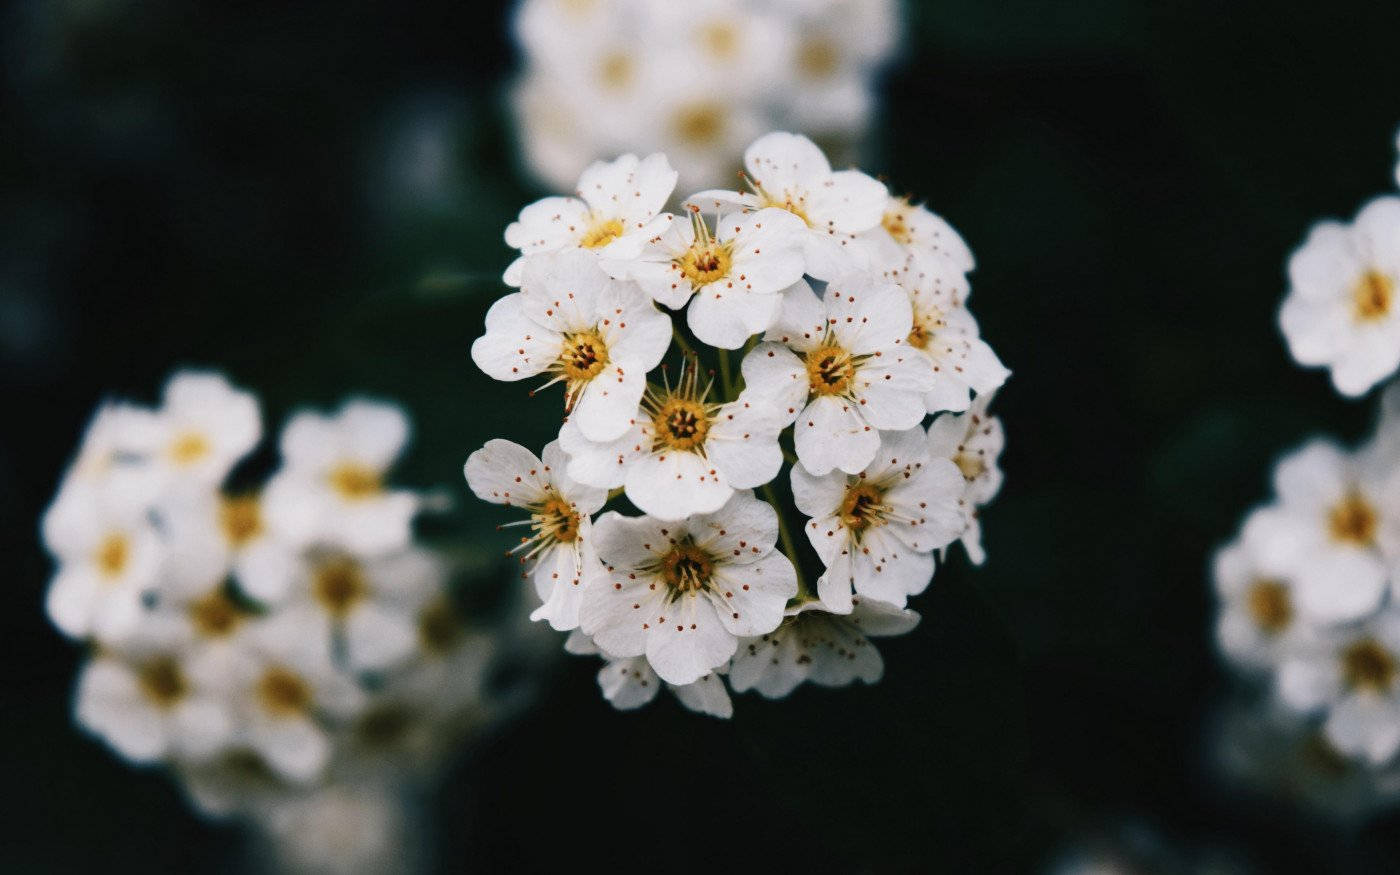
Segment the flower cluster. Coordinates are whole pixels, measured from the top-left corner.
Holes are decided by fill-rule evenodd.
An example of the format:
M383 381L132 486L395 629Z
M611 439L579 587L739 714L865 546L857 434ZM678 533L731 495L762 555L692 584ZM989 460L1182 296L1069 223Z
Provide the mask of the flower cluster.
M967 309L972 255L955 231L927 209L891 196L881 182L856 170L833 171L823 153L805 137L773 132L745 151L747 192L707 190L686 198L682 216L662 211L679 176L661 153L594 164L583 173L576 198L548 198L524 208L505 236L522 254L505 273L515 290L492 304L471 356L488 375L507 382L535 378L562 385L564 420L558 434L538 455L508 440L492 440L466 460L465 477L479 499L524 510L528 531L516 549L541 603L533 617L571 634L568 650L599 653L608 661L598 678L607 698L622 709L648 702L663 681L694 709L728 717L726 686L782 697L805 679L828 686L878 678L882 666L867 637L907 632L919 619L905 604L928 586L942 551L960 539L975 562L983 560L976 513L1000 488L1001 425L986 407L1007 374ZM624 496L641 516L604 509ZM674 372L665 361L674 341L681 355Z
M185 371L170 378L158 409L113 402L100 406L45 517L41 532L57 568L47 594L47 614L64 634L92 645L76 686L77 721L134 764L168 764L198 809L213 815L239 815L271 823L337 787L375 788L386 799L423 777L482 715L482 683L492 652L490 639L466 627L449 596L447 560L415 541L411 525L423 503L418 493L389 487L386 476L408 442L409 422L396 406L354 399L332 415L297 412L279 436L280 467L259 486L255 474L262 424L258 400L215 373Z
M521 150L532 173L554 190L567 189L582 170L598 156L663 150L684 164L683 187L693 189L730 180L746 143L767 129L784 128L808 132L830 146L853 149L873 114L873 84L898 42L899 12L896 0L701 0L680 4L659 0L522 0L514 20L525 66L512 94Z
M1220 756L1227 770L1248 777L1295 776L1303 798L1349 810L1361 809L1397 792L1394 776L1400 753L1400 381L1381 392L1379 421L1373 433L1355 449L1326 438L1315 438L1281 458L1273 473L1274 500L1248 514L1237 537L1216 554L1213 575L1219 605L1215 636L1226 661L1266 692L1255 715L1229 715ZM1389 377L1400 363L1400 310L1394 297L1400 273L1400 197L1381 197L1368 204L1350 226L1328 221L1317 225L1289 263L1290 288L1279 318L1294 357L1302 364L1328 365L1339 393L1358 397Z

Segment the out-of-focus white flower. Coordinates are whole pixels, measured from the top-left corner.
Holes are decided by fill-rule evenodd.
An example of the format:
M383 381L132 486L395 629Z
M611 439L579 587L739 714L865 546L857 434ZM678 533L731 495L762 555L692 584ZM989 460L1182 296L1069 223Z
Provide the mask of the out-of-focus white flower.
M118 640L132 633L141 618L143 597L155 584L167 552L148 516L144 496L74 481L64 485L43 518L42 528L44 543L58 564L46 597L46 610L52 622L65 634L76 639L93 635L102 640Z
M922 356L907 343L913 321L908 296L897 286L871 278L867 273L854 273L828 285L821 299L803 282L786 294L778 321L741 363L748 394L770 405L789 422L794 422L794 445L803 469L817 476L836 469L855 474L868 466L878 450L881 430L904 430L920 424L924 415L923 395L932 387L933 375Z
M542 460L523 447L508 440L495 439L473 453L463 468L470 489L483 501L522 508L531 514L528 519L510 525L529 524L533 534L522 538L516 551L523 550L521 561L534 583L536 592L543 604L532 614L532 619L546 619L554 629L564 631L576 628L583 589L589 576L598 570L590 518L607 501L606 489L581 484L566 473L568 462L558 440L545 446Z
M1296 567L1292 574L1299 608L1317 623L1354 621L1378 609L1385 594L1388 572L1386 556L1396 556L1400 527L1394 500L1384 493L1392 464L1365 450L1350 454L1331 441L1317 439L1282 459L1273 473L1283 533L1270 546L1280 564L1290 562Z
M524 260L529 256L564 250L580 249L590 252L605 253L609 245L629 232L642 228L662 211L675 186L677 175L664 154L656 153L639 160L635 155L626 154L611 162L598 161L589 166L579 179L575 197L548 197L529 205L520 212L518 219L505 229L506 243L522 253L505 271L506 284L517 286L521 283Z
M787 556L775 549L779 523L772 507L741 491L716 513L691 516L683 522L671 523L648 517L628 518L609 511L596 524L597 550L608 571L585 591L580 625L604 653L617 659L644 655L662 680L680 686L693 683L726 663L735 651L738 638L764 634L780 624L787 600L797 593L796 572Z
M844 687L856 680L869 684L877 682L883 674L883 660L868 638L901 635L913 630L920 618L916 612L879 601L856 597L851 599L853 609L846 615L833 614L819 601L805 602L773 632L741 641L729 671L730 682L736 693L754 689L767 698L784 698L805 680L826 687Z
M123 500L135 504L154 497L162 487L161 478L151 460L160 443L164 430L158 416L154 411L131 404L108 402L99 407L88 426L76 455L65 476L63 486L99 488L121 496Z
M878 225L859 236L859 242L875 270L895 271L903 268L910 258L931 255L944 257L958 272L967 273L976 266L973 254L963 238L943 219L921 204L914 204L908 198L891 196L887 200Z
M173 375L166 384L158 417L163 434L156 460L168 473L175 487L186 483L205 488L215 486L225 478L236 462L255 447L262 435L261 417L255 395L232 386L224 376L215 372L181 371Z
M332 417L307 411L295 415L282 432L280 446L284 464L263 491L263 518L279 538L293 546L340 548L363 556L403 549L411 540L411 522L420 505L419 497L411 491L386 489L385 476L408 442L409 424L401 409L393 405L353 399Z
M1324 635L1308 650L1291 655L1281 666L1277 680L1280 698L1291 707L1302 712L1325 712L1324 732L1332 745L1345 755L1361 758L1376 766L1388 762L1400 748L1400 611L1390 608L1359 624Z
M965 305L969 289L965 274L947 259L936 255L911 255L901 268L888 273L909 295L913 322L906 343L921 355L932 373L932 386L923 399L929 413L967 410L973 393L981 395L993 392L1001 386L1010 374L987 343L980 338L977 323Z
M419 872L422 855L403 796L392 787L377 783L363 784L336 783L308 794L287 797L259 812L258 819L270 835L277 871L342 875Z
M612 442L602 443L589 442L570 421L561 430L559 443L569 458L568 473L574 480L601 488L624 486L628 499L650 516L665 520L679 520L690 514L716 512L737 490L755 487L773 480L783 464L777 437L784 423L774 415L767 402L742 395L738 400L721 405L708 402L709 385L701 389L695 366L686 366L676 387L651 386L628 431Z
M1329 366L1335 388L1344 395L1356 397L1392 374L1400 363L1400 198L1388 196L1374 199L1363 208L1350 225L1329 220L1315 225L1302 247L1293 253L1288 266L1290 288L1280 310L1279 320L1293 356L1303 366Z
M805 224L788 210L769 208L748 213L738 212L719 216L713 233L698 209L693 211L689 223L667 212L634 234L642 239L639 254L624 261L604 261L604 267L616 275L634 280L651 298L673 309L687 307L687 323L699 341L723 349L738 349L751 336L769 328L777 318L786 290L801 279L804 272L803 239ZM623 239L618 245L632 245L635 241Z
M228 746L234 737L234 726L228 703L211 672L218 672L218 666L173 652L143 650L128 654L101 653L82 668L77 687L75 713L79 723L108 742L120 755L136 763L151 763L175 756L192 762L208 760Z
M760 138L746 149L744 160L748 175L745 179L753 190L747 193L714 189L690 196L686 203L716 212L754 211L770 207L786 210L802 220L801 235L807 274L821 280L832 280L851 268L851 262L864 254L854 244L854 235L874 229L881 221L889 193L883 183L857 170L833 171L822 150L804 136L775 131Z
M1292 576L1296 571L1290 528L1276 509L1265 508L1253 512L1246 521L1239 537L1218 552L1214 560L1214 584L1221 603L1216 626L1217 642L1226 657L1246 669L1274 669L1293 651L1310 640L1312 633L1307 620L1297 606Z
M589 255L573 252L529 257L523 269L522 291L499 298L486 314L486 333L472 345L472 358L490 377L510 382L549 372L553 382L565 383L565 406L579 429L592 440L610 441L626 431L646 384L646 374L660 362L671 342L671 322L633 284L610 279Z
M299 568L301 551L280 539L265 520L262 498L257 492L231 494L207 491L180 491L162 502L156 512L170 552L163 580L163 591L173 595L200 594L223 581L230 573L249 596L262 600L280 600Z
M836 470L818 477L795 465L791 472L793 494L797 509L811 518L804 530L827 569L818 581L818 593L827 610L844 615L852 610L852 592L899 607L927 587L934 573L934 552L960 537L967 523L962 499L966 481L954 462L929 456L925 432L917 427L905 431L883 433L875 457L865 469L850 475Z
M981 545L981 527L978 509L991 501L1000 489L1004 477L998 461L1006 443L1001 419L990 415L987 410L993 395L978 395L966 413L945 413L935 418L928 428L928 447L931 458L950 458L962 473L967 483L964 499L965 508L968 512L968 527L960 539L971 561L980 566L987 556Z

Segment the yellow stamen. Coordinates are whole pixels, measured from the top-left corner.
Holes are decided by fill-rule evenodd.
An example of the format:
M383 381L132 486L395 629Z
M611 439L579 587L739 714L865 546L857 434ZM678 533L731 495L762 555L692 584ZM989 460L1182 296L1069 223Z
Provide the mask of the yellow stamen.
M184 698L188 691L188 684L176 661L169 657L159 657L141 666L137 673L138 684L142 692L152 703L161 708L170 708Z
M1336 505L1328 511L1328 528L1332 539L1361 547L1373 545L1379 526L1379 516L1376 510L1359 492L1352 490Z
M713 101L699 101L682 106L672 117L672 129L677 139L686 144L698 147L711 146L721 139L726 127L726 115L723 105Z
M714 562L708 554L688 539L675 544L672 548L661 560L659 571L662 578L668 585L674 594L696 591L704 588L713 574Z
M811 37L802 41L797 50L796 57L796 65L800 73L806 78L813 80L819 80L828 78L835 73L839 66L840 54L833 42L823 37Z
M849 352L830 340L806 353L805 359L811 393L818 396L831 395L842 395L849 391L856 369L855 362Z
M344 618L355 605L369 595L369 589L363 570L357 561L347 556L337 554L321 559L313 571L312 594L331 615L337 618Z
M585 248L594 249L601 248L624 234L624 228L622 222L617 219L609 219L594 224L581 239L579 245Z
M1347 645L1341 655L1343 680L1349 689L1376 692L1385 692L1389 690L1397 672L1396 659L1386 648L1372 638L1366 638Z
M169 455L177 465L185 466L193 464L208 455L211 450L210 442L203 434L196 432L186 432L176 437L169 446Z
M332 486L343 498L353 501L361 500L375 496L382 491L383 485L380 473L359 463L347 461L338 465L330 472L329 479Z
M290 717L304 715L309 711L312 703L312 690L299 674L277 665L267 669L259 680L256 691L258 699L265 711L276 717Z
M131 546L128 538L123 533L110 533L101 541L96 554L96 563L99 570L105 577L112 578L120 576L126 568L130 558Z
M1390 314L1395 298L1395 280L1390 276L1375 270L1369 270L1359 279L1353 289L1353 300L1356 318L1361 321L1375 321L1383 318Z
M252 541L263 532L263 525L258 498L255 494L231 497L221 497L219 512L220 526L230 545L236 548L241 547Z
M884 523L884 508L882 491L874 485L864 481L858 481L848 486L840 508L840 517L843 525L854 534L858 535L868 529Z
M189 607L190 618L198 634L206 638L221 638L226 637L236 630L246 616L243 610L221 590L216 590L192 603Z
M1289 626L1293 617L1293 608L1289 591L1286 585L1279 581L1271 579L1260 579L1252 584L1246 594L1246 604L1249 614L1259 628L1267 634L1277 634Z

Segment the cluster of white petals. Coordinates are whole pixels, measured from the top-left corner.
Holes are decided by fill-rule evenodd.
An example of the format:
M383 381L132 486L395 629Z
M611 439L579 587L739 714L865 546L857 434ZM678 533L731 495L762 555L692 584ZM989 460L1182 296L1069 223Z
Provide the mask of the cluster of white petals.
M132 763L167 765L202 812L249 818L269 829L349 788L394 800L425 780L483 715L484 683L493 652L492 638L468 628L452 601L447 559L415 541L411 523L422 504L418 493L389 486L389 473L410 438L404 411L391 404L353 399L332 415L299 411L279 436L280 466L258 487L253 453L264 435L258 400L216 373L185 371L171 376L158 409L113 402L99 407L42 523L43 539L57 566L47 594L47 614L64 635L89 643L92 652L77 681L75 713L79 723Z
M972 254L951 226L925 208L891 196L883 183L857 170L833 170L821 150L803 136L771 132L744 150L746 192L711 190L685 197L682 216L663 211L680 176L663 153L596 163L583 171L575 198L548 198L526 207L505 234L520 254L503 277L514 289L492 305L471 355L482 371L501 381L542 380L533 392L560 382L565 414L557 436L538 453L502 438L489 441L465 462L465 479L478 498L522 512L509 526L529 526L514 549L540 603L532 617L570 634L566 650L603 656L599 682L607 699L621 709L644 705L664 683L690 709L730 717L729 690L784 696L804 680L828 686L878 679L883 664L867 637L908 632L919 618L905 603L928 586L949 545L961 541L975 564L984 561L978 512L1000 489L1001 424L986 408L1009 373L982 338L967 305ZM624 499L640 516L607 508Z
M513 26L522 54L522 70L511 95L522 153L532 174L552 189L566 189L595 157L630 152L666 152L682 164L682 185L688 189L729 182L746 144L767 129L784 128L809 132L829 147L853 151L873 114L875 81L900 39L897 0L695 0L680 4L662 0L521 0Z

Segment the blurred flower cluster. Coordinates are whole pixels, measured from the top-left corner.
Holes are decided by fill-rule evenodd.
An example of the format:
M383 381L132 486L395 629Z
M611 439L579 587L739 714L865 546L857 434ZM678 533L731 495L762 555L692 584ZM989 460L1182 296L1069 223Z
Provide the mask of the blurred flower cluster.
M899 9L896 0L701 0L677 4L666 0L522 0L515 17L515 31L523 56L523 70L511 94L523 157L530 171L549 188L565 191L593 159L628 152L664 151L678 161L681 187L688 190L732 181L746 143L768 129L787 129L808 133L841 158L849 160L873 113L875 79L899 40Z
M562 386L566 416L558 436L538 454L507 440L492 440L468 458L464 474L477 497L526 512L518 552L542 605L532 616L570 634L568 650L604 656L599 685L617 708L648 702L664 682L690 708L726 718L732 709L722 676L733 690L783 697L804 681L833 686L878 679L883 667L869 637L907 633L919 620L906 601L926 588L945 549L960 539L974 562L983 561L976 511L1000 489L1001 424L986 408L1007 374L967 309L972 254L952 227L925 208L891 196L881 182L856 170L833 171L823 152L806 137L772 132L744 152L746 192L708 190L687 197L683 216L662 212L680 176L663 153L592 164L578 180L577 197L545 199L524 208L505 236L522 254L504 274L515 290L493 303L471 355L489 376L510 382L538 377ZM604 506L623 498L644 515L625 516ZM680 355L675 372L664 361L674 344Z
M465 625L449 592L450 565L444 555L415 543L412 522L425 503L418 492L390 487L386 478L410 437L404 411L391 404L352 399L334 414L297 412L279 435L280 465L266 480L255 475L263 430L258 400L217 373L185 371L171 377L157 410L114 401L100 406L42 523L43 539L58 566L47 595L47 614L62 633L91 647L77 683L75 719L133 764L167 764L199 811L214 816L237 816L261 826L292 857L319 841L337 850L322 863L344 871L355 853L394 853L388 834L408 802L468 732L489 719L493 705L482 686L493 657L493 639Z
M1232 708L1224 719L1220 753L1227 770L1300 800L1316 802L1342 816L1359 815L1372 807L1400 799L1396 767L1400 744L1400 381L1382 391L1375 431L1356 448L1316 437L1281 458L1273 473L1274 500L1248 514L1237 537L1215 556L1213 576L1219 603L1217 642L1227 661L1255 687L1257 709ZM1327 220L1316 225L1289 261L1290 288L1280 310L1280 323L1294 357L1302 364L1329 366L1334 387L1344 396L1359 397L1394 374L1400 354L1400 198L1385 195L1370 202L1350 225Z

